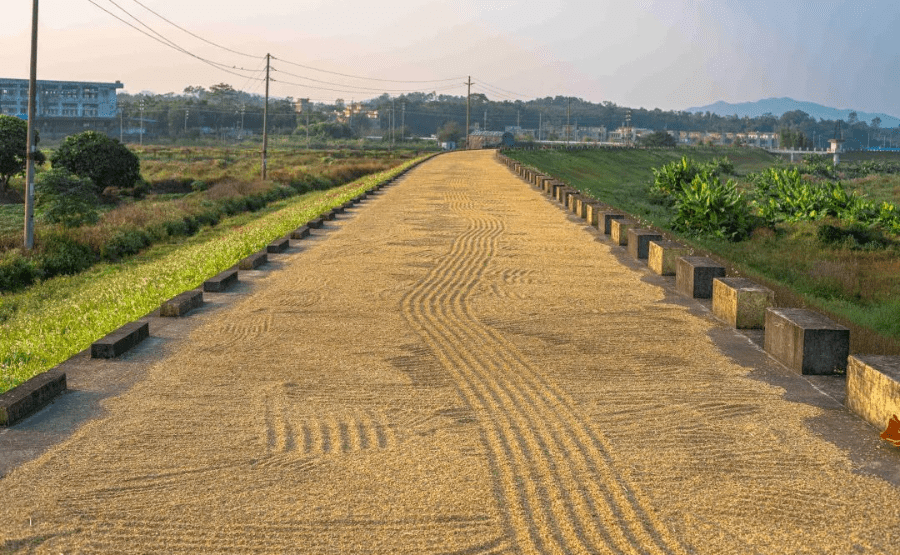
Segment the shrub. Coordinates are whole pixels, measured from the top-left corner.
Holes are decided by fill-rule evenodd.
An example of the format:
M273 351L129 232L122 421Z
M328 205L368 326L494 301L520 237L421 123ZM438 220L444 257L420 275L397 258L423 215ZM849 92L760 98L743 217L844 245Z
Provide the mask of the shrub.
M94 253L88 245L82 244L66 234L56 232L43 237L40 243L40 252L37 258L37 263L44 278L48 278L57 275L72 275L89 268L93 263L95 258Z
M671 162L657 169L653 169L654 181L649 190L649 196L652 202L671 206L676 202L684 187L690 184L696 176L705 173L709 175L718 175L733 174L734 166L727 157L718 158L710 162L700 164L686 157L682 157L681 161Z
M32 284L38 276L38 272L33 262L22 256L17 250L7 251L7 252L0 257L0 291L14 291L28 286Z
M151 240L149 233L145 230L133 228L124 228L116 231L101 247L100 254L102 258L113 261L118 260L126 256L137 254L142 249L150 244Z
M0 114L0 191L6 191L10 178L23 172L26 167L27 122L16 117ZM41 151L35 150L35 164L42 164L46 159ZM36 145L39 141L39 138L36 132L34 141Z
M117 140L95 131L86 131L79 134L67 137L54 154L51 160L54 167L64 168L79 176L90 178L96 186L95 192L99 193L108 187L115 187L121 189L131 189L140 178L140 163L137 156Z
M66 227L75 227L95 223L98 219L97 208L98 200L95 192L95 187L90 178L80 178L61 168L53 168L39 175L36 180L35 191L35 206L42 208L43 218L50 223L58 223Z
M698 234L711 235L733 241L740 241L748 236L752 227L749 204L741 192L737 190L732 179L723 184L717 175L704 172L694 177L690 184L684 185L676 203L676 213L673 223L673 228L678 231Z

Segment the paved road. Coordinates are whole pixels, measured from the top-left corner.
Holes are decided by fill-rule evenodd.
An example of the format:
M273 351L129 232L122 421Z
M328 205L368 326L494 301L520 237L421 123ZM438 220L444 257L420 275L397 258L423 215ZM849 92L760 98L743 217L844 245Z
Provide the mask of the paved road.
M0 552L55 553L442 553L446 554L555 553L900 553L900 457L877 439L877 432L842 409L834 380L808 381L771 362L753 342L715 322L703 305L674 296L670 281L654 276L495 162L491 151L439 156L261 269L242 275L242 285L228 294L208 295L206 307L177 322L151 318L152 339L121 360L100 362L78 357L69 362L71 392L50 408L0 436Z

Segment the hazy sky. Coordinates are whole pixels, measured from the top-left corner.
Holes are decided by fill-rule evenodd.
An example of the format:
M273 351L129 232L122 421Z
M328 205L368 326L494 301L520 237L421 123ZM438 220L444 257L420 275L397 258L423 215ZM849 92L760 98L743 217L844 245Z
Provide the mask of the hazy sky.
M475 90L499 101L565 95L635 107L681 109L718 101L738 102L785 96L832 106L900 116L900 4L895 0L728 0L706 1L674 0L523 0L411 0L407 1L313 0L92 0L133 23L117 4L154 30L199 57L249 70L230 74L159 43L129 27L86 0L41 0L38 79L123 81L126 91L181 92L185 86L225 82L245 91L262 92L260 73L266 52L275 56L272 95L322 100L374 98L382 92L420 90L465 95L464 79L471 74ZM0 77L28 77L31 0L4 0L0 32ZM210 41L256 57L246 57L207 44L166 23L140 4ZM425 83L401 83L348 78L291 65L286 62L372 79L449 81Z

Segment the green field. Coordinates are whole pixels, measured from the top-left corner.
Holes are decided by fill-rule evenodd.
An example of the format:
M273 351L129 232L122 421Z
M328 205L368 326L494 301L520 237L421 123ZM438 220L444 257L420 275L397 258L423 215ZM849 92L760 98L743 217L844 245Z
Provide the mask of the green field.
M763 228L755 230L750 239L734 243L709 237L681 236L671 230L672 209L652 202L646 193L653 179L652 169L685 156L702 162L725 155L734 163L738 186L748 190L751 186L742 180L748 173L762 170L779 162L774 156L757 149L680 149L670 150L602 149L573 151L559 150L508 151L507 155L569 184L597 199L627 213L670 236L705 252L725 263L736 273L762 282L776 291L776 302L783 306L807 306L825 312L851 329L851 350L857 353L900 355L900 238L894 237L886 249L864 250L822 245L817 238L818 222L779 224L774 230ZM850 188L865 193L872 199L900 203L900 175L873 175L843 182Z

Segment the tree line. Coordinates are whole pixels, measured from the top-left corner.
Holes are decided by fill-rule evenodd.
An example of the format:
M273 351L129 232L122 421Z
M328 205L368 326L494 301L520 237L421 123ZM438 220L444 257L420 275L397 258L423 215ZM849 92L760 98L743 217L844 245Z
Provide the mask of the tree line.
M852 112L847 121L819 120L800 110L789 111L780 116L766 114L756 117L723 116L709 112L697 113L620 106L612 102L591 102L575 97L555 96L529 100L491 100L485 94L477 93L470 97L470 122L483 129L498 131L514 126L529 130L561 128L565 126L619 128L629 122L633 127L674 132L683 131L722 133L774 132L780 135L782 147L827 147L830 137L842 136L848 149L898 145L900 137L895 129L882 129L878 117L869 122L861 121ZM386 94L356 103L338 99L332 103L315 102L302 105L306 112L299 111L301 104L291 97L270 99L268 117L270 133L349 138L376 136L395 139L432 136L444 127L458 131L466 126L466 96L416 92L393 97ZM125 128L134 130L142 119L144 133L161 138L198 137L204 135L236 137L262 134L264 97L241 92L224 82L209 87L189 86L180 94L119 94L118 99Z

